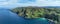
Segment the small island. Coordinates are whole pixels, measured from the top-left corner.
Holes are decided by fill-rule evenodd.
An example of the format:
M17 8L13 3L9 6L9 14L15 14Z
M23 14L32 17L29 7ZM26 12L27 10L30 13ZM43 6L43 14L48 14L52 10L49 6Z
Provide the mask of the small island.
M52 7L34 7L31 6L27 7L17 7L11 10L14 14L15 13L20 16L25 18L32 19L39 18L43 18L50 19L54 21L58 21L59 23L60 12L60 8Z

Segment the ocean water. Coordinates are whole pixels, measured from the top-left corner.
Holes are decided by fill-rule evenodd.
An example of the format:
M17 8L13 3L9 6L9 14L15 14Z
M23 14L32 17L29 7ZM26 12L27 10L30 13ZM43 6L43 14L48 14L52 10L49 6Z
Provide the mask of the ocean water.
M46 19L41 18L35 19L26 19L18 16L17 14L13 13L7 9L0 9L0 24L54 24L54 23L49 21Z

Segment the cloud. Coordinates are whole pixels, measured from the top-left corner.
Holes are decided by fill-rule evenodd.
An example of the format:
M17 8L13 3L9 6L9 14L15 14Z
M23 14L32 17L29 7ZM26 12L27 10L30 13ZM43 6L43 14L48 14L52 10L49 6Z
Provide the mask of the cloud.
M7 0L0 0L0 2L5 2L9 0Z
M18 3L24 3L35 2L37 0L18 0Z
M26 3L19 3L18 6L20 4L21 7L21 5L24 6L60 6L60 1L56 0L37 0L34 2L30 2Z
M16 7L21 6L19 7L24 6L60 6L60 1L58 0L24 0L26 1L22 0L0 0L0 7ZM23 3L23 1L24 1L24 2Z
M8 5L8 2L0 2L0 6L3 5Z
M49 1L45 0L37 0L36 4L40 6L60 6L60 1L56 0L47 0Z
M0 6L8 5L8 0L0 0Z

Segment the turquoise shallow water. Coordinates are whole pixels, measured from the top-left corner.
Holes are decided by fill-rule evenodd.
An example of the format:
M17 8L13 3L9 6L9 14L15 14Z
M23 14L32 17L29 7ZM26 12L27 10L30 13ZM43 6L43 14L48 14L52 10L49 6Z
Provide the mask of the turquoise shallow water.
M43 18L31 19L25 19L21 17L20 18L17 14L13 13L10 11L6 9L0 9L0 24L51 24L49 23L53 24L53 22L49 22L48 20Z

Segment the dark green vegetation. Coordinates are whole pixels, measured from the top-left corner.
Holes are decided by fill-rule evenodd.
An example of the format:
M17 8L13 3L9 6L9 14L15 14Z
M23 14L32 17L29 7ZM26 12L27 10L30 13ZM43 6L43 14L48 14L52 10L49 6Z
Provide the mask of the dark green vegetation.
M60 13L60 8L49 8L37 7L18 7L14 9L12 9L12 13L13 12L17 14L22 17L30 19L43 17L47 19L50 19L56 21L54 20L59 21Z

